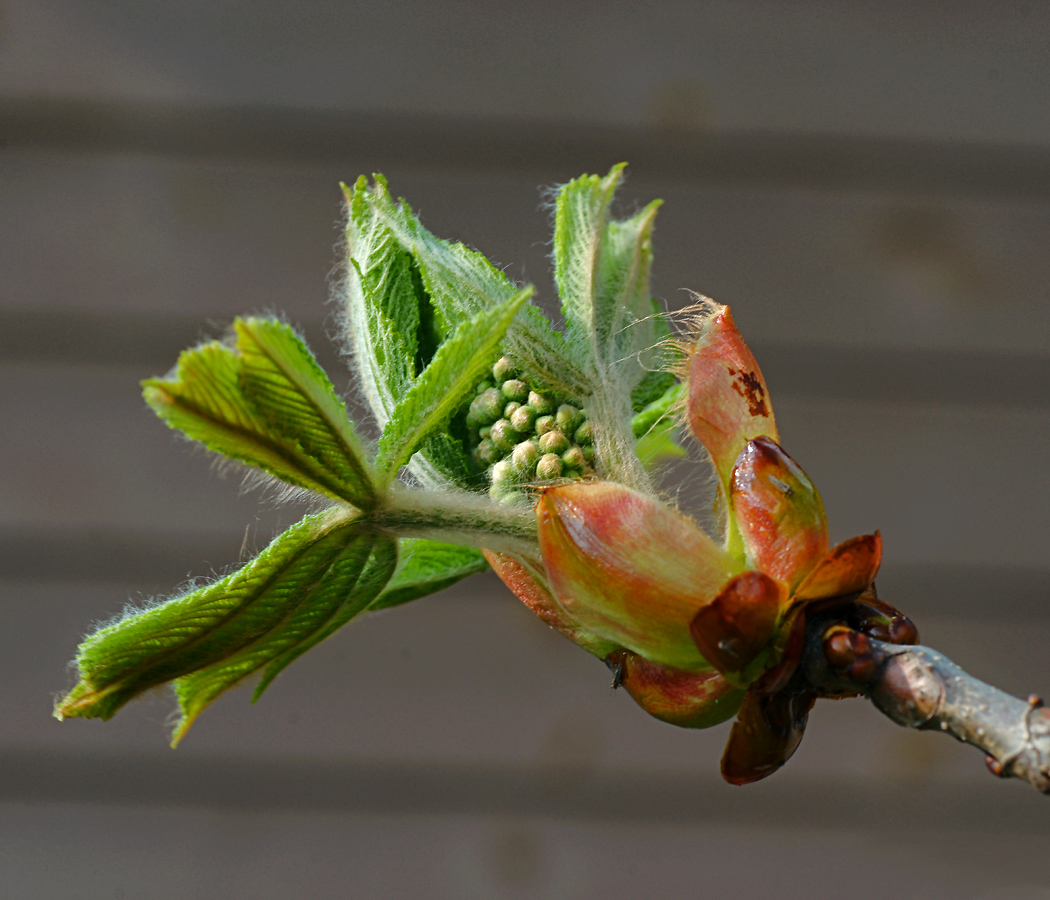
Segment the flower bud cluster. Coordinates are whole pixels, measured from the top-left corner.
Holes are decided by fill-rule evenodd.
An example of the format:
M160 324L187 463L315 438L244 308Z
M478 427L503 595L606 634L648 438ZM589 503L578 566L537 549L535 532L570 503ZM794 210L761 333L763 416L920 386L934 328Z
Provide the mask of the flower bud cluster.
M525 499L524 486L538 482L580 477L589 472L594 460L593 427L584 411L571 404L535 390L521 378L507 358L503 357L493 365L492 378L480 382L466 418L474 461L479 469L490 472L490 496L503 503L514 503Z

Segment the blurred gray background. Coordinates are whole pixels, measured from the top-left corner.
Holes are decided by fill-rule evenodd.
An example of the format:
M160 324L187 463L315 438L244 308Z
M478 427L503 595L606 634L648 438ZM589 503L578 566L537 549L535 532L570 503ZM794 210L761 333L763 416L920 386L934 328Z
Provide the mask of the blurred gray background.
M822 489L835 540L881 527L886 546L880 592L916 618L923 637L975 674L1017 694L1050 690L1050 253L1050 4L1023 2L431 3L0 0L0 896L15 898L587 898L1049 898L1050 801L1021 785L992 780L977 754L942 737L897 729L859 701L818 704L798 755L773 779L742 789L723 785L717 767L727 728L691 733L653 721L610 687L605 667L542 626L491 575L351 626L292 666L254 707L238 689L205 713L176 753L167 749L168 693L131 704L112 722L52 720L51 700L75 679L68 665L80 636L133 600L241 560L301 512L249 493L156 421L141 402L137 379L167 371L181 347L222 330L237 312L282 311L300 325L342 389L350 380L326 337L343 180L381 170L436 234L473 244L549 300L547 197L538 188L630 160L622 213L659 195L654 293L678 307L692 288L729 304L766 372L786 447Z

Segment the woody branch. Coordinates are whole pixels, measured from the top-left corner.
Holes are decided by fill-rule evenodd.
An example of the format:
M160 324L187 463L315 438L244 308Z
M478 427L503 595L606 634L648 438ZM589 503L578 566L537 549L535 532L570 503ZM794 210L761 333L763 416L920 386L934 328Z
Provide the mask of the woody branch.
M942 731L985 752L987 765L994 775L1022 779L1043 793L1050 793L1050 711L1035 694L1022 701L971 676L938 651L919 645L902 645L887 643L851 629L830 617L817 617L807 625L807 641L801 669L804 677L820 694L860 693L897 724L918 729Z

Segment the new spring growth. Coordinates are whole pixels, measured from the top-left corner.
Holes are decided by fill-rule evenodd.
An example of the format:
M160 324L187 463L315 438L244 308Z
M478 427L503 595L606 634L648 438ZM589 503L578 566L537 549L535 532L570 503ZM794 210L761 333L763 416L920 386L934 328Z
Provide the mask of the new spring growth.
M479 254L430 235L405 203L393 201L381 176L347 188L347 263L341 298L342 327L361 390L383 432L375 448L360 441L341 401L299 336L284 323L254 318L238 320L231 338L186 351L172 375L145 383L147 401L169 426L276 479L325 497L331 506L284 533L240 571L99 630L77 655L81 681L57 707L59 716L110 716L140 691L171 681L182 709L176 740L216 695L261 672L256 698L285 665L359 615L416 598L489 564L538 616L615 669L618 681L648 712L675 724L703 728L749 708L746 696L776 697L798 660L792 639L807 601L843 591L842 573L814 576L831 565L822 504L806 474L780 449L765 383L726 308L705 304L685 335L674 338L648 287L656 203L623 220L610 212L622 166L603 177L585 176L560 188L555 215L555 277L566 325L559 332L530 301L531 288L516 286ZM705 447L719 476L727 530L714 537L662 499L649 474L659 461L682 453L674 437L684 419ZM878 554L860 576L856 590L868 587Z
M230 337L185 351L168 377L144 382L146 401L166 424L215 451L316 496L319 507L237 571L99 629L78 650L79 683L57 705L56 716L110 717L135 696L162 683L173 683L181 712L175 742L217 695L256 675L255 700L288 664L359 616L409 602L491 565L509 588L544 622L605 663L628 694L647 712L676 726L704 728L736 716L723 761L723 775L738 784L764 777L784 763L799 743L814 700L879 684L875 648L915 643L915 626L874 594L882 544L877 532L830 547L824 505L808 475L780 445L766 381L726 307L702 300L677 336L648 289L657 201L621 220L610 211L624 168L617 165L605 176L584 176L558 188L554 220L554 275L565 326L557 329L532 300L533 288L514 284L479 253L434 237L380 175L346 187L346 265L339 291L340 329L358 386L382 434L373 447L360 439L343 403L299 335L282 321L238 318ZM717 479L723 526L712 535L665 499L654 479L661 462L683 454L675 436L687 426L706 453ZM840 667L822 681L801 671L809 626L833 618L826 647Z

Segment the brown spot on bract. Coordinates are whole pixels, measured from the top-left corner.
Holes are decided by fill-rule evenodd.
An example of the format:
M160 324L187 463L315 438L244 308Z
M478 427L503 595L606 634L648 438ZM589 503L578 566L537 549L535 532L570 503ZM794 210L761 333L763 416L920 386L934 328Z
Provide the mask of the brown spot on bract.
M732 377L732 388L747 402L749 413L753 416L769 417L769 413L765 398L765 391L760 378L756 372L739 373L735 370L727 367L729 373Z

